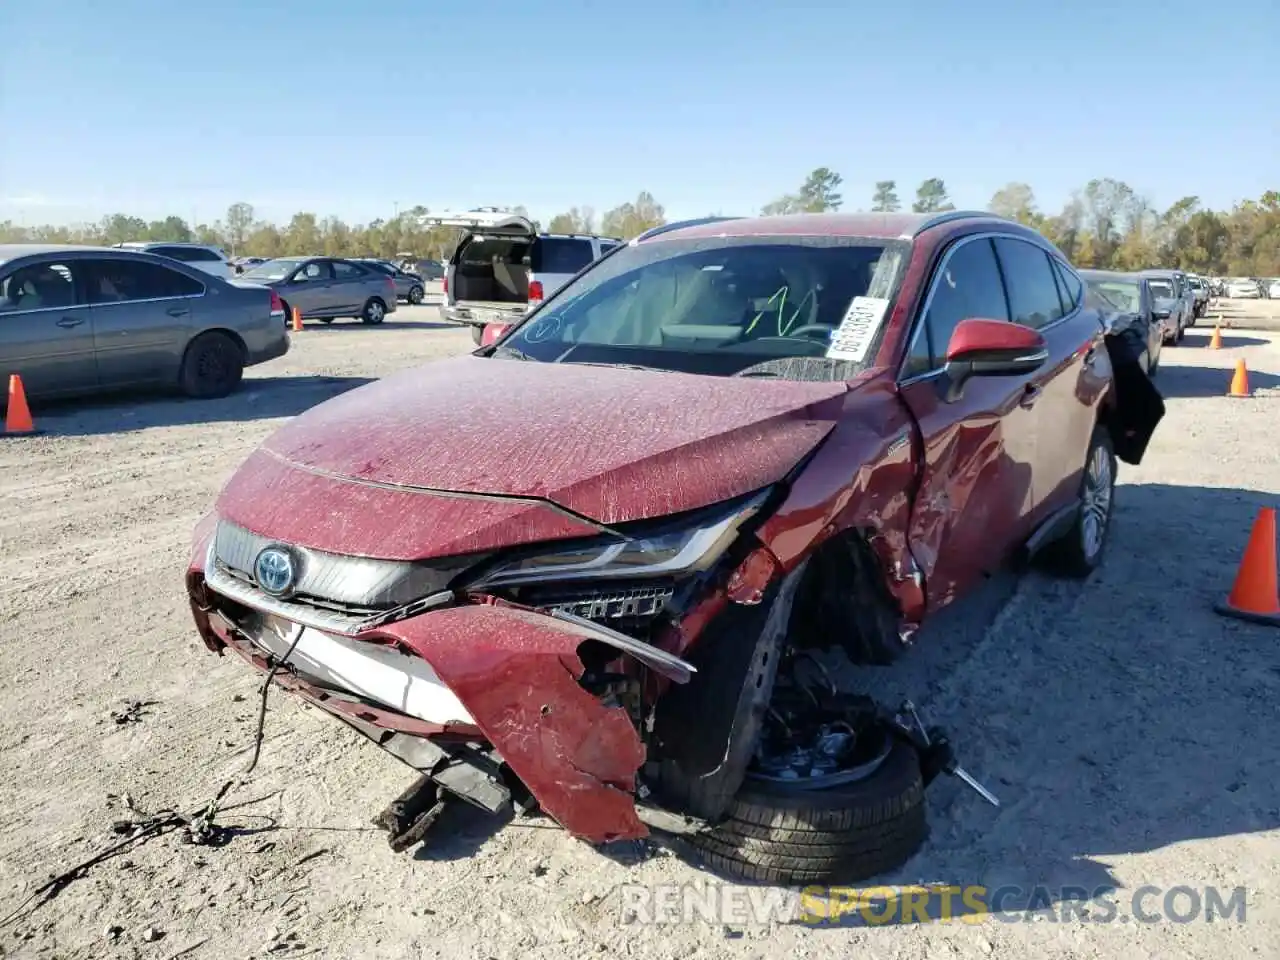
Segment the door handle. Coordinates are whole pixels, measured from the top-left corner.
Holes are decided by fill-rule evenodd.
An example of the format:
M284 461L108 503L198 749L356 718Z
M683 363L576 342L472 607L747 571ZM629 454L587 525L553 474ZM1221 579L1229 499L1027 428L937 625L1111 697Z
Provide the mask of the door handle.
M1084 355L1083 360L1083 364L1087 367L1091 367L1096 362L1097 356L1097 350L1096 346L1090 346Z
M167 314L171 317L180 317L188 315L190 311L186 308L175 307L167 310Z
M1040 385L1033 383L1028 383L1024 388L1023 394L1019 401L1019 405L1027 410L1031 408L1042 394L1042 389Z
M57 321L57 325L63 328L73 328L80 325L84 322L83 318L71 316L65 316Z

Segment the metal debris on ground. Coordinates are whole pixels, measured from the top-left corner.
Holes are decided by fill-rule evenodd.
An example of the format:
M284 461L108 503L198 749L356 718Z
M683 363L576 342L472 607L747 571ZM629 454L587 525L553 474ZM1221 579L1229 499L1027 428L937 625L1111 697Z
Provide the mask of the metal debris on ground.
M144 709L155 704L155 701L130 700L120 709L112 711L110 715L112 721L118 725L122 725L141 722L144 716Z

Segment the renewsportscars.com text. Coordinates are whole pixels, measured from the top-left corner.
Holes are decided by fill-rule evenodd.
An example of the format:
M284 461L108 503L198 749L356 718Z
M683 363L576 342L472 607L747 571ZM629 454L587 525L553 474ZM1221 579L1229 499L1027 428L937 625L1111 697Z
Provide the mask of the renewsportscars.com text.
M815 926L880 926L920 923L1045 922L1113 924L1247 922L1247 888L1180 885L1166 887L1146 885L1131 889L1035 886L931 885L865 888L813 886L795 889L740 887L711 883L654 885L624 884L620 889L621 924L668 925L703 923L733 926L781 923Z

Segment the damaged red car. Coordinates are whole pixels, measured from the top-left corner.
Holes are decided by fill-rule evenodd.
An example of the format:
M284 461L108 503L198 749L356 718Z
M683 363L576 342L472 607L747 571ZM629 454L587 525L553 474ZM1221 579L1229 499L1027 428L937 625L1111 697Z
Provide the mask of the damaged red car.
M1000 566L1035 557L1070 575L1085 576L1103 559L1118 459L1139 462L1164 406L1134 358L1112 348L1068 259L1034 230L984 213L930 215L808 215L698 220L654 229L595 262L491 345L366 385L298 416L264 442L231 479L197 532L186 580L197 628L212 651L231 650L401 759L419 775L379 818L397 850L418 843L447 804L462 801L496 813L540 810L589 843L675 833L727 875L780 882L863 879L901 864L926 838L924 786L947 771L986 791L958 765L943 730L925 726L910 705L884 705L846 681L862 665L888 665L904 652L922 622Z

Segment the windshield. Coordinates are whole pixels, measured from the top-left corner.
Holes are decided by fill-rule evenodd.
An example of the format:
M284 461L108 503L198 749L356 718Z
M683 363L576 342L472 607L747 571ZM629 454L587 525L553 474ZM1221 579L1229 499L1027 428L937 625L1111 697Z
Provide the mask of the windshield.
M305 261L295 259L277 259L264 262L245 272L241 275L242 279L282 280Z
M386 274L391 275L397 272L397 268L392 265L380 260L362 260L357 262Z
M908 242L831 237L739 238L662 239L625 248L570 282L503 341L493 354L546 362L626 365L721 376L751 375L810 380L847 380L869 363L909 253ZM860 359L826 357L833 334L848 317L842 338L866 330Z
M1163 279L1152 279L1148 281L1153 297L1157 299L1174 299L1175 295L1173 285L1171 280Z
M1090 279L1088 283L1089 289L1101 302L1104 308L1120 312L1138 314L1141 309L1141 293L1137 283L1108 279Z

